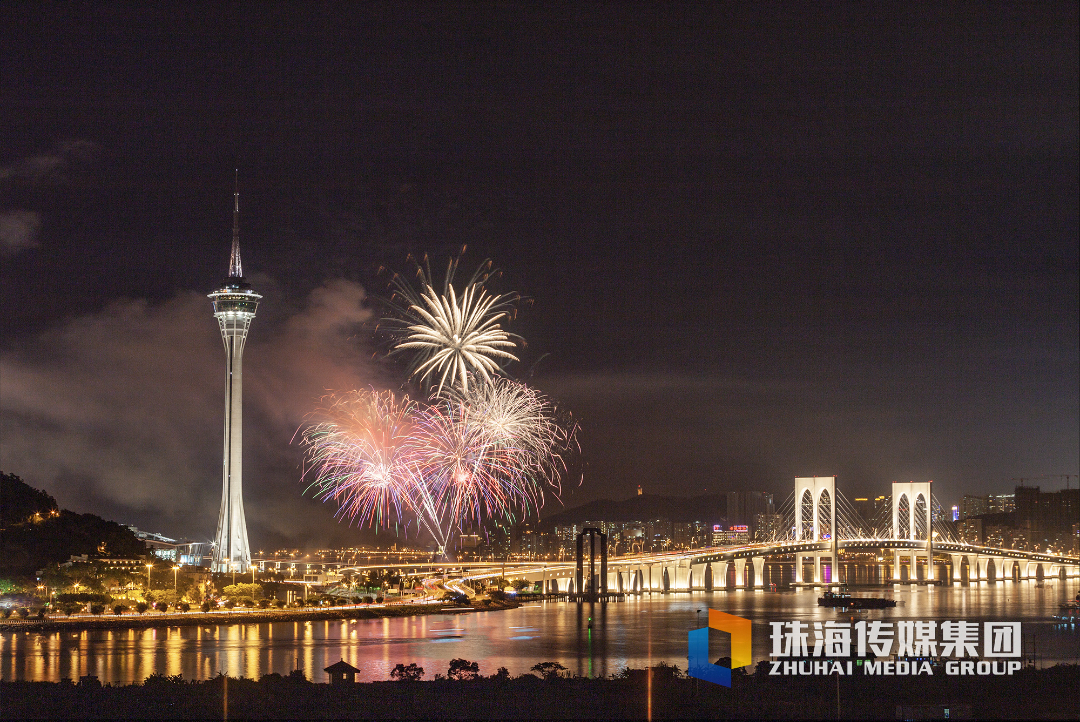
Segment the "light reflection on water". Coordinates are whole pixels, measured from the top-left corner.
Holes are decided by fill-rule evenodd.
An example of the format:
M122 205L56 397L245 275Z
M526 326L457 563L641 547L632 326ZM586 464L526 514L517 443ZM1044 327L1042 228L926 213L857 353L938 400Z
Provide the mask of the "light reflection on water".
M522 674L540 661L557 661L579 675L608 676L627 666L638 668L664 661L686 667L687 631L705 625L709 607L754 620L753 652L755 661L769 657L768 621L811 621L845 618L841 613L817 606L818 590L775 593L737 591L652 596L604 605L576 605L557 602L533 603L514 610L365 620L346 620L68 632L0 634L0 678L55 681L94 673L104 682L138 682L155 673L202 680L220 673L255 678L274 671L283 675L298 667L311 680L327 681L323 669L341 658L360 669L362 680L386 680L395 664L415 662L425 669L427 679L446 671L450 659L460 657L479 662L481 674L490 675L503 666L512 674ZM1076 627L1061 629L1046 623L1062 602L1073 597L1080 586L1076 580L1036 587L1032 582L934 588L903 586L856 590L856 594L894 596L900 603L897 608L867 612L867 619L967 620L972 621L1008 620L1025 622L1023 633L1026 653L1037 652L1041 663L1080 660L1080 633ZM717 635L711 651L717 657L727 655L724 635Z

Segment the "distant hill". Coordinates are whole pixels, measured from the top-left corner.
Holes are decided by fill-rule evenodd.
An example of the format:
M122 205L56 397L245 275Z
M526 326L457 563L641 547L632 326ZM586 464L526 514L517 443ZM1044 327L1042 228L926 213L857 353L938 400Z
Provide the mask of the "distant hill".
M67 510L59 510L54 499L45 492L32 488L16 475L0 473L0 502L4 523L0 531L0 576L8 578L30 577L37 571L51 564L65 562L73 555L85 554L91 557L138 558L147 555L146 546L127 527L91 514L80 514Z
M570 524L588 521L611 521L615 522L642 521L663 517L673 522L684 522L699 521L707 523L716 523L726 516L726 496L718 494L683 497L643 494L619 501L606 499L597 500L544 517L540 523L541 528L549 528L559 524Z
M37 514L42 517L49 516L58 509L55 499L45 492L32 488L16 475L0 472L0 529L28 521Z

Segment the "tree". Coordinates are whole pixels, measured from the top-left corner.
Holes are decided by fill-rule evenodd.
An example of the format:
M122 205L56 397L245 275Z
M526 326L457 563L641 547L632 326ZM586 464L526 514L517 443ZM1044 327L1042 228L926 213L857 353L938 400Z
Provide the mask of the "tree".
M119 616L129 609L128 605L120 604L114 605L112 610L115 615Z
M149 609L149 605L145 602L141 601L136 604L136 610L140 615L144 613Z
M569 671L567 668L556 662L550 661L536 664L530 669L538 673L543 679L552 680L561 678L566 676Z
M389 673L392 680L409 682L422 680L424 674L424 668L420 667L415 663L411 663L407 666L400 663Z
M98 603L92 603L89 608L91 614L96 616L103 614L105 610L105 605Z
M447 675L448 679L459 681L472 681L479 678L479 663L466 660L462 658L455 658L450 661Z
M241 583L226 585L222 592L223 596L236 599L247 598L258 599L264 597L263 588L261 584Z
M491 678L491 679L499 681L506 681L510 679L510 675L506 667L499 667L497 671Z
M208 602L204 601L200 606L201 611L205 613L209 612L211 608L211 604Z

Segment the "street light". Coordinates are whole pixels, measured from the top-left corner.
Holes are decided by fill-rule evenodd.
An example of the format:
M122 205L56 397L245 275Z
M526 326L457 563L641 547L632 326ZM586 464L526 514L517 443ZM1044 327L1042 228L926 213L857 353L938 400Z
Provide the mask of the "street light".
M252 563L251 567L252 577L252 583L254 586L255 582L255 579L256 565Z
M151 583L151 570L153 567L152 563L146 563L148 579L147 586L147 591L150 591Z
M180 568L180 566L173 566L174 576L174 594L178 589L178 571Z

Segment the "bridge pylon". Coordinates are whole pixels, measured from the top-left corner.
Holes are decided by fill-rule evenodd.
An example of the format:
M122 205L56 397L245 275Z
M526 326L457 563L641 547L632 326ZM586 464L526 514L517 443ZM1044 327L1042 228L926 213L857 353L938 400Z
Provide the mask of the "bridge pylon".
M836 512L837 504L835 475L826 477L801 477L795 479L795 541L817 541L828 540L832 542L832 581L836 581L836 569L838 569ZM816 550L813 554L814 560L814 584L824 583L821 566L822 553ZM802 553L796 552L795 583L803 583Z
M927 573L926 580L929 584L934 581L934 570L932 546L933 541L932 506L931 482L909 482L892 482L891 516L892 520L892 535L895 540L926 541L925 553L927 561ZM909 555L909 582L913 583L917 582L917 558L920 551L912 547L911 551L894 549L893 581L901 582L900 561L902 556ZM921 538L920 523L925 534L925 539Z

